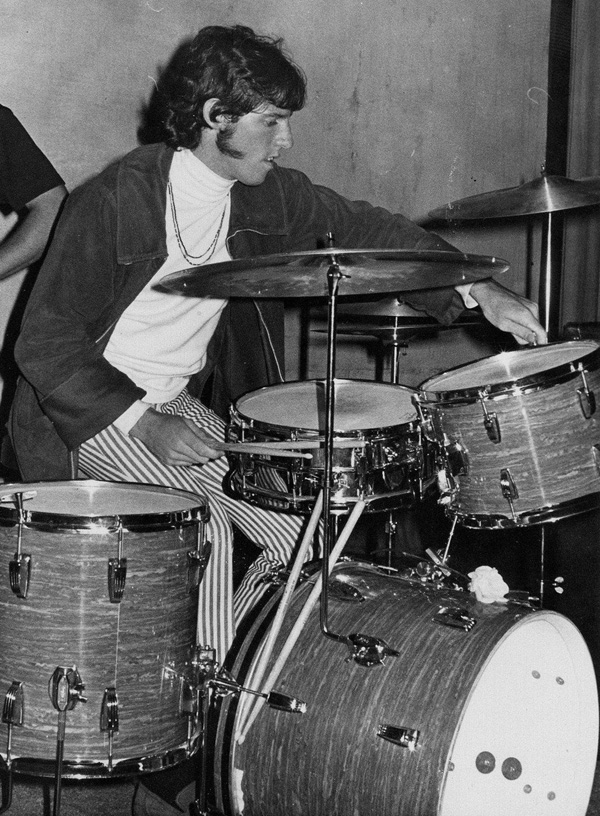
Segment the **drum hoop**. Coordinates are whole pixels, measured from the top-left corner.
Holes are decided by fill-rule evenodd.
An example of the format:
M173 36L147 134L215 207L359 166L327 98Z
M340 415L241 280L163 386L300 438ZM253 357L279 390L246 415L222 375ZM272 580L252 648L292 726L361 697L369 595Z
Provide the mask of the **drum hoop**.
M238 398L230 410L231 418L239 421L248 427L266 433L275 428L273 435L281 434L286 431L290 433L286 438L296 442L299 438L290 434L302 434L301 438L312 440L324 441L324 434L314 429L288 425L282 425L265 422L261 419L248 416L242 412L240 403L247 397L265 392L285 386L294 386L307 383L324 382L324 380L298 380L264 387L247 392ZM339 430L334 428L333 432L336 438L342 439L355 438L361 439L365 436L372 438L391 436L392 429L403 429L409 426L418 426L418 420L416 416L403 423L398 423L393 425L370 428L359 428L351 430ZM373 382L366 380L358 380L335 378L334 385L359 384L377 388L381 385L387 389L402 390L416 398L417 391L405 385ZM417 429L410 427L411 431Z
M577 359L531 375L517 379L494 384L483 384L473 387L443 391L427 391L427 386L432 380L424 382L419 395L419 401L423 403L440 404L469 404L482 399L488 400L529 394L542 391L573 379L583 372L594 370L600 366L600 347Z
M473 514L461 513L458 509L446 508L446 515L452 519L456 517L461 525L470 529L511 529L532 526L547 522L559 521L591 510L600 508L600 492L595 492L568 501L553 505L549 505L517 514L515 518L498 514Z
M128 512L124 514L73 515L43 511L24 509L23 522L25 526L46 532L79 531L99 534L116 531L120 529L141 532L186 527L207 519L207 499L177 488L129 483L116 483L91 480L73 480L67 481L4 484L0 490L0 495L62 487L101 489L105 488L120 492L131 489L135 492L154 492L158 490L167 495L193 498L196 503L193 507L172 511L137 514ZM19 523L19 513L16 507L0 506L0 527L14 526Z

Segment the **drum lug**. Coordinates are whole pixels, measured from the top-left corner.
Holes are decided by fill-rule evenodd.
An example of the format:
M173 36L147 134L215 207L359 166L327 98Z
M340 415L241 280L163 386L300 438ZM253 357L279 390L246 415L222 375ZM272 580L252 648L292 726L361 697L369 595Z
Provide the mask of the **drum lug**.
M485 402L486 395L485 391L479 391L479 397L484 416L483 424L488 437L492 443L497 444L501 442L501 432L497 414L494 412L488 412Z
M19 517L17 535L17 549L14 556L14 559L9 562L9 578L11 589L15 595L20 598L26 598L28 593L31 569L31 555L22 553L22 537L25 520L25 516L23 504L23 500L31 497L31 493L15 493L14 497L18 510Z
M508 468L503 468L500 472L500 483L503 497L508 501L513 519L517 518L514 508L513 501L519 498L519 494L516 485Z
M471 616L466 609L459 607L449 607L441 606L433 618L434 622L447 626L455 628L460 628L468 632L476 625L476 619Z
M114 733L119 731L119 708L117 692L115 686L105 688L101 706L100 721L100 730L103 732L108 732L108 770L112 772L113 762L113 743Z
M196 520L197 527L196 544L196 550L190 550L187 554L188 561L187 590L188 594L190 593L200 585L209 561L212 551L212 542L208 541L206 535L206 523L209 517L207 513L207 515Z
M382 724L378 726L377 735L385 740L401 747L406 748L410 751L414 751L417 747L420 734L419 730L404 727L400 727L388 724Z
M9 561L9 577L11 589L16 596L20 598L27 598L30 580L31 564L31 554L23 554L16 552L13 560Z
M118 553L117 558L108 558L108 587L109 599L111 603L120 603L122 599L125 587L127 568L127 558L123 557L123 528L122 523L119 519L118 533Z
M597 444L592 445L592 453L595 465L597 470L600 476L600 443L595 443Z
M110 558L108 561L108 586L109 598L111 603L120 603L122 599L126 582L127 562L127 558Z
M585 419L590 419L596 411L596 401L594 391L589 388L586 377L586 371L581 367L579 371L583 384L583 386L577 390L581 410Z
M370 667L383 664L387 656L400 656L400 653L387 645L384 640L376 637L357 633L349 635L347 639L351 654L347 661L352 659L358 664L365 667Z
M12 728L15 726L22 727L24 720L24 690L23 683L19 681L13 681L5 696L2 714L2 722L7 724L8 731L7 735L6 762L9 769L11 767L12 759L11 755L12 749Z

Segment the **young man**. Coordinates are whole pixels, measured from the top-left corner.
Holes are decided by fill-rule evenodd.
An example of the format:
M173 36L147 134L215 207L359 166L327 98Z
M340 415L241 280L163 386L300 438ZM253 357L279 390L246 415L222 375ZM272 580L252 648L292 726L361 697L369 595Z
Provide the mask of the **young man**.
M361 202L350 202L331 190L313 185L303 173L277 167L277 157L292 146L290 118L305 102L305 81L301 72L282 51L280 43L238 26L203 28L188 47L174 74L164 83L165 143L141 146L71 194L28 306L15 354L22 374L12 412L10 432L23 480L65 479L79 477L174 486L209 497L213 554L200 589L199 640L215 647L221 662L234 634L231 582L232 522L263 550L247 574L235 598L235 621L254 604L270 569L287 563L304 524L299 517L266 511L226 497L220 485L227 469L220 446L228 407L241 393L283 380L283 306L276 302L185 297L154 288L164 275L187 267L239 258L315 249L330 230L341 247L448 249L449 245L399 216ZM524 341L546 341L534 305L490 281L474 283L470 295L493 323ZM465 307L453 288L409 293L405 299L444 322L451 322ZM201 400L210 377L212 410ZM137 813L147 806L138 800Z
M403 218L361 202L350 202L332 191L312 184L302 173L275 165L280 153L292 146L290 116L305 104L305 79L277 42L258 36L245 27L208 27L198 33L164 89L166 142L138 148L71 194L26 310L15 353L22 375L11 415L10 431L22 478L27 481L87 477L116 481L158 483L209 496L214 552L203 586L200 636L224 654L234 631L231 602L231 521L264 550L240 589L237 615L246 611L270 567L286 562L303 526L300 518L269 512L226 497L220 486L227 467L217 440L223 440L223 421L198 398L211 376L212 404L222 417L239 394L283 379L283 306L271 301L231 302L166 293L154 288L164 275L183 268L238 258L311 249L331 230L340 246L447 249L449 245ZM534 306L489 280L472 285L470 294L493 323L525 340L545 340ZM465 308L453 288L407 294L406 299L448 323Z
M31 138L21 123L7 107L0 105L0 211L22 214L23 218L0 245L0 280L7 278L32 264L40 258L47 244L50 233L66 192L63 180L46 157Z

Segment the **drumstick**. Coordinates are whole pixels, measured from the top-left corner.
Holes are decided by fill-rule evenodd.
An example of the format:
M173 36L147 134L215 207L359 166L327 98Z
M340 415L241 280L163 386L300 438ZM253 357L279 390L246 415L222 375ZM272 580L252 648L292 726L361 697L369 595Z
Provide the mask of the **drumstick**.
M254 450L258 447L274 450L311 449L316 449L324 447L324 438L317 439L279 441L266 441L258 443L247 442L237 443L225 443L248 446ZM337 439L334 438L333 442L334 448L342 448L365 447L367 444L366 440L349 438Z
M321 490L318 495L308 524L291 570L272 625L270 629L255 669L251 678L253 688L260 688L269 661L272 654L275 641L280 631L303 567L306 554L313 541L313 537L315 532L322 512L323 502L323 491Z
M273 688L314 607L318 601L322 588L322 575L319 575L293 627L288 636L276 661L261 690L261 694L268 694ZM330 555L329 562L329 573L332 570L341 554L346 543L366 505L365 501L359 500L355 505ZM254 708L250 710L242 732L239 728L235 738L240 745L245 739L249 730L264 704L264 697L256 697L254 701Z
M313 459L312 454L308 453L303 453L284 449L269 447L268 442L267 444L261 443L219 443L215 444L216 449L220 450L243 453L253 453L267 455L276 455L280 457Z

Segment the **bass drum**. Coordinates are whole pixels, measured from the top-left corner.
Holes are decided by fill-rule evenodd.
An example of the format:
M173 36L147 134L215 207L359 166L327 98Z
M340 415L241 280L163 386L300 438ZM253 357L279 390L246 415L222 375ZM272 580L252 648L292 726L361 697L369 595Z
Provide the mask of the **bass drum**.
M595 771L598 733L598 708L595 679L589 653L576 627L562 615L515 603L483 605L466 591L424 584L413 578L392 577L374 566L355 564L339 565L332 574L333 587L329 599L329 631L344 635L360 633L381 638L398 654L373 667L363 667L353 660L343 644L320 634L318 609L313 610L274 688L307 702L306 714L285 713L264 706L242 740L251 695L222 699L215 733L215 786L218 807L229 816L489 816L555 814L585 816ZM227 666L236 680L251 689L260 650L278 602L278 593L258 612L230 656ZM312 586L312 579L297 589L273 656L274 661ZM457 629L457 620L470 623Z

